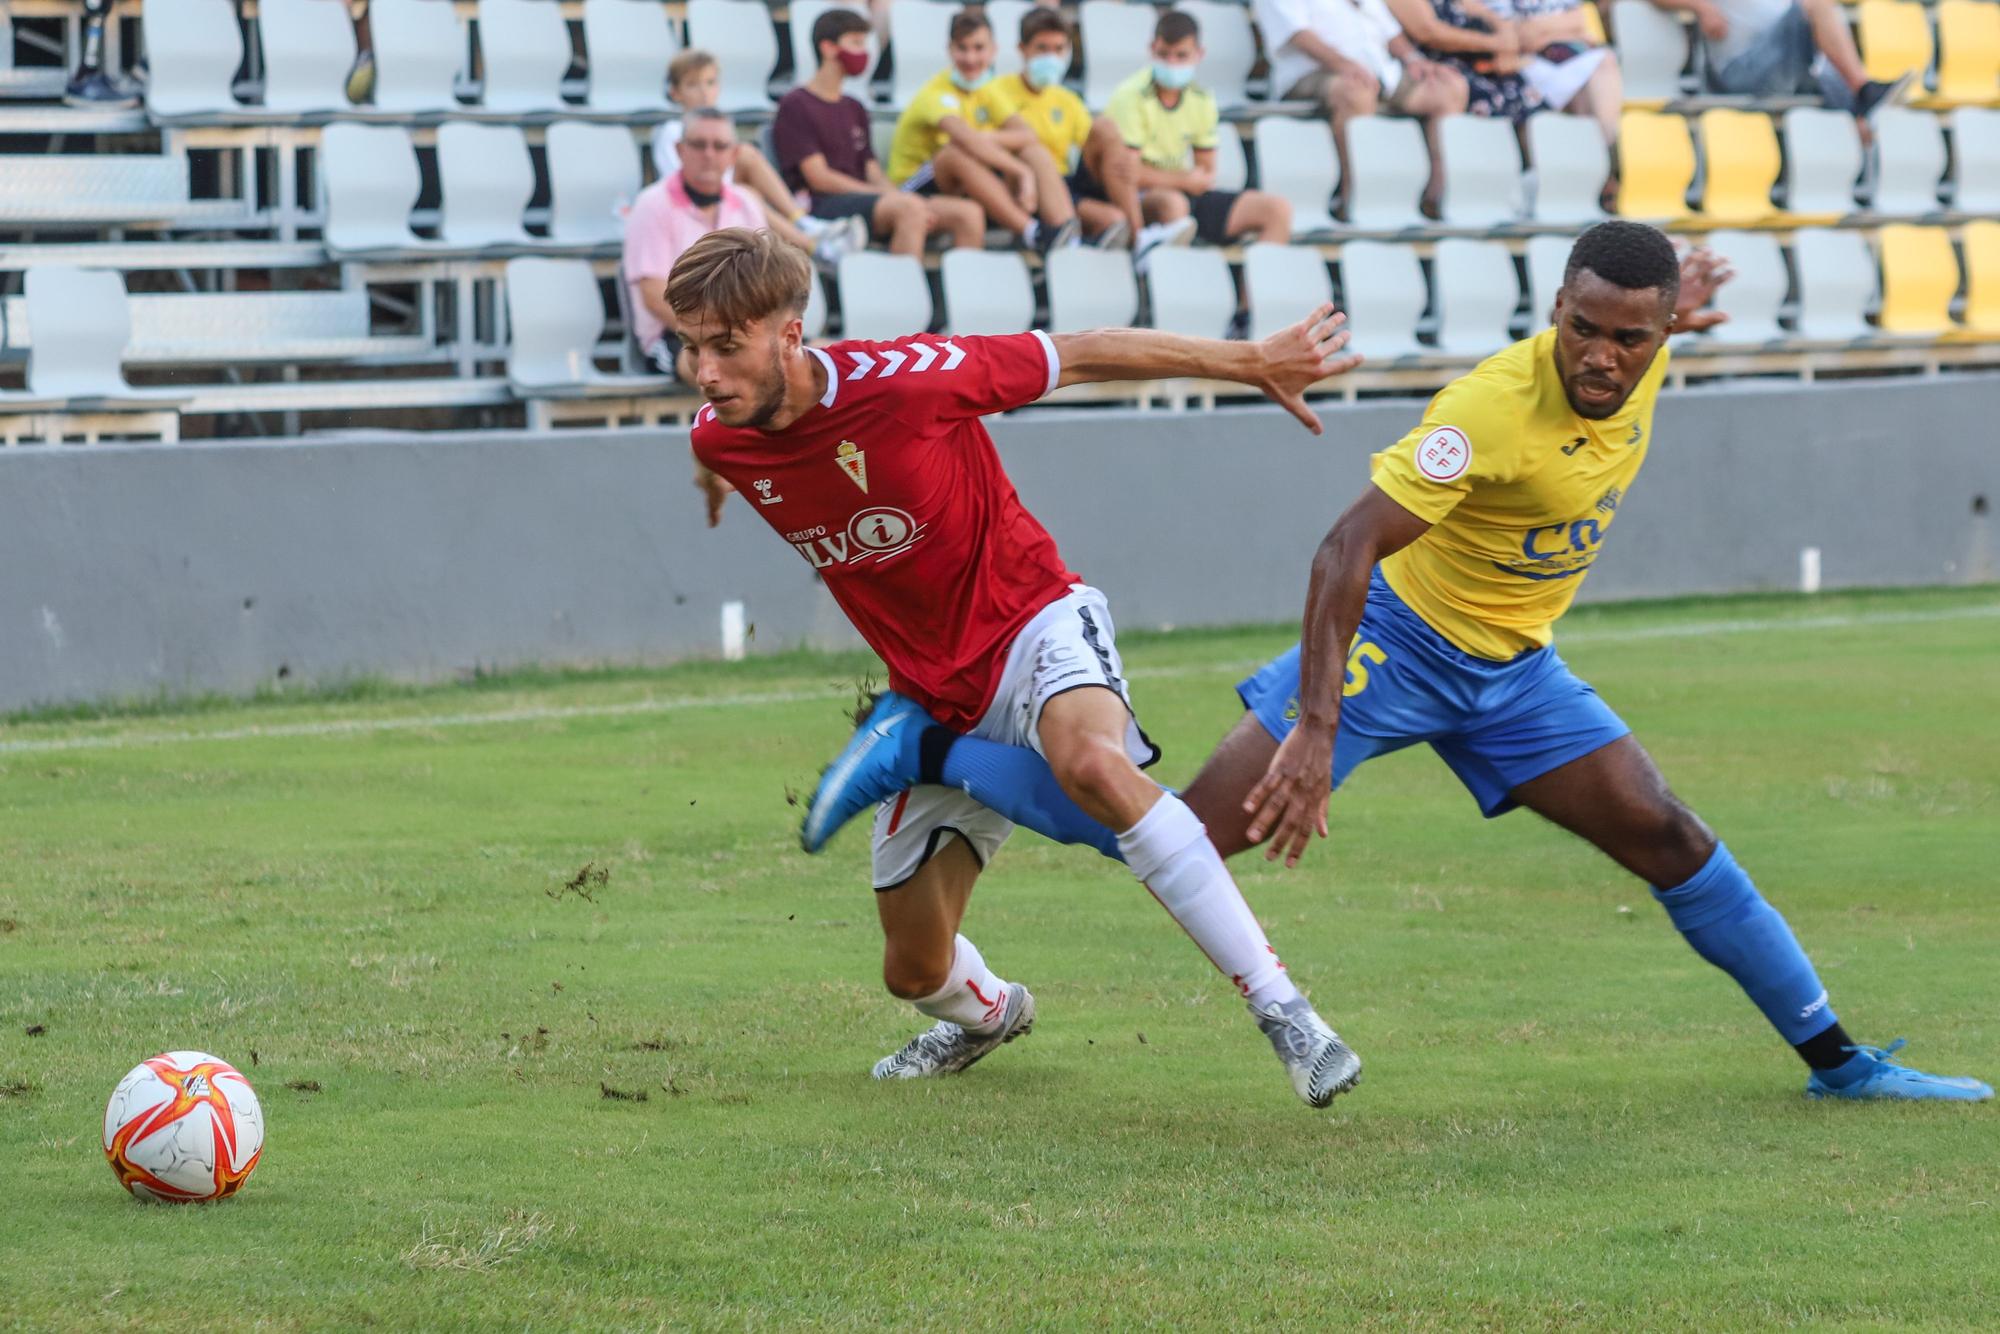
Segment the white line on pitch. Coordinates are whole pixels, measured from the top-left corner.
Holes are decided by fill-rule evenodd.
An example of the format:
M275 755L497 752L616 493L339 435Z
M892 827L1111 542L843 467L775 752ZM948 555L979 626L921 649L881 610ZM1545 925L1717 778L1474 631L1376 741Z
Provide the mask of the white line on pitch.
M0 755L150 747L179 744L273 739L359 736L379 733L591 719L709 709L800 703L840 698L847 688L727 693L705 696L665 696L598 705L540 706L494 711L246 726L222 729L116 733L76 737L0 740ZM1559 637L1562 644L1603 644L1671 638L1700 638L1791 630L1815 631L1978 619L2000 618L2000 603L1919 611L1712 621L1618 629L1582 630ZM1169 679L1242 673L1250 664L1210 663L1129 670L1133 679Z

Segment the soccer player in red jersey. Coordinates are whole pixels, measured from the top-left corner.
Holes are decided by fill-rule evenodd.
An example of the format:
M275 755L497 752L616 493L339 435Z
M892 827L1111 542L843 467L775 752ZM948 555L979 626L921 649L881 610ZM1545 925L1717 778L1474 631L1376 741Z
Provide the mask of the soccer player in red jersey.
M980 416L1029 404L1065 384L1178 377L1223 378L1260 388L1317 434L1321 425L1302 399L1309 385L1358 364L1332 306L1261 343L1230 342L1139 330L856 341L811 349L801 333L811 271L803 255L762 230L722 229L700 239L676 261L666 290L708 404L696 416L691 440L713 525L731 489L755 500L752 508L811 564L855 627L887 664L891 686L949 729L1039 750L1066 794L1113 831L1126 864L1245 997L1303 1100L1322 1107L1358 1080L1361 1062L1297 991L1193 811L1141 771L1158 757L1131 710L1105 597L1069 569L1007 479ZM1025 986L998 978L959 928L976 878L1013 826L957 789L920 785L883 804L874 823L873 876L885 939L884 982L936 1024L874 1067L878 1079L958 1071L1032 1028L1035 1001Z

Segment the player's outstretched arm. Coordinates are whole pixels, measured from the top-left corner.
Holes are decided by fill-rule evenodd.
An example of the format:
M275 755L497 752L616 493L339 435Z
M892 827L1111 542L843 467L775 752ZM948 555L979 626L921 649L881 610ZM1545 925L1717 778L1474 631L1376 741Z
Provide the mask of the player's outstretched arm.
M1319 546L1313 559L1301 641L1301 677L1298 724L1281 744L1260 781L1245 800L1244 810L1252 816L1247 832L1253 845L1271 835L1266 860L1284 856L1288 867L1295 867L1314 833L1326 838L1332 762L1347 654L1363 615L1371 571L1380 560L1417 540L1431 526L1373 485L1340 517Z
M1255 387L1284 407L1316 435L1323 431L1318 417L1304 402L1304 391L1322 379L1350 371L1361 363L1361 356L1344 352L1349 337L1344 318L1329 302L1301 322L1259 341L1249 342L1194 337L1144 329L1106 329L1051 337L1062 366L1058 385L1187 377L1227 380Z

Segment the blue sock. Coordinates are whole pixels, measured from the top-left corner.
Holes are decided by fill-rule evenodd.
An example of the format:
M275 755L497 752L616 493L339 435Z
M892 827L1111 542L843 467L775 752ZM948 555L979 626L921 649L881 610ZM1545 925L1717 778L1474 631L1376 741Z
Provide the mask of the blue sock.
M1653 892L1677 928L1701 957L1726 972L1737 982L1786 1041L1797 1046L1837 1023L1821 982L1782 916L1761 896L1725 846L1720 844L1700 871L1683 885Z
M913 767L922 781L960 788L990 809L1057 842L1092 847L1111 859L1122 861L1116 833L1092 818L1060 788L1046 760L1031 749L951 733L942 728L925 728L919 740L923 758Z

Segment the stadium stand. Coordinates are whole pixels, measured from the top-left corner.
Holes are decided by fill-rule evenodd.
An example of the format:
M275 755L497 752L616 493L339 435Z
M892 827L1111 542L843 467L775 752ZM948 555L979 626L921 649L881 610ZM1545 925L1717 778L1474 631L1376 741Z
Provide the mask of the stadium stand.
M742 139L755 143L799 62L797 27L829 3L771 7L748 0L375 0L370 12L376 79L369 104L348 101L355 29L334 0L125 0L140 46L107 44L110 67L149 60L144 111L55 106L77 29L67 0L14 0L0 24L0 311L0 432L11 439L187 435L299 426L685 418L697 404L686 388L650 374L608 383L598 363L636 368L613 276L624 207L650 173L643 144L668 115L663 67L685 45L715 50ZM814 286L811 331L872 335L1094 322L1097 309L1207 333L1231 327L1240 283L1253 336L1283 325L1321 291L1354 307L1357 340L1379 360L1333 388L1349 394L1423 390L1545 316L1570 235L1601 216L1613 158L1588 117L1534 115L1516 140L1500 121L1460 116L1443 123L1440 217L1424 216L1425 154L1416 124L1388 116L1356 119L1351 178L1343 182L1325 118L1304 105L1271 101L1251 13L1233 0L1192 0L1208 54L1199 76L1224 106L1217 188L1264 188L1293 204L1295 245L1158 251L1141 278L1118 251L1054 258L972 251L891 263L882 254L850 255ZM2000 213L2000 7L1987 0L1864 0L1850 9L1871 71L1908 61L1929 79L1909 106L1882 108L1865 135L1851 116L1788 98L1721 98L1704 93L1701 44L1686 23L1643 0L1617 0L1609 17L1631 94L1621 126L1618 210L1725 249L1740 275L1718 300L1732 322L1677 345L1676 380L1745 374L1841 375L2000 365L1994 241ZM949 2L901 0L890 9L890 59L856 81L884 144L899 101L942 64ZM119 321L90 329L98 350L83 379L56 379L75 345L61 322L35 321L24 294L31 274L96 269L95 290L117 278ZM1079 6L1081 90L1096 97L1144 62L1156 7L1118 0ZM516 355L521 331L554 329L588 353L566 398L525 372L554 354ZM991 5L1001 68L1018 67L1015 32L1028 0ZM91 387L68 403L27 396L54 383ZM147 394L171 378L171 411ZM580 307L550 323L550 299ZM514 283L540 284L527 308Z

